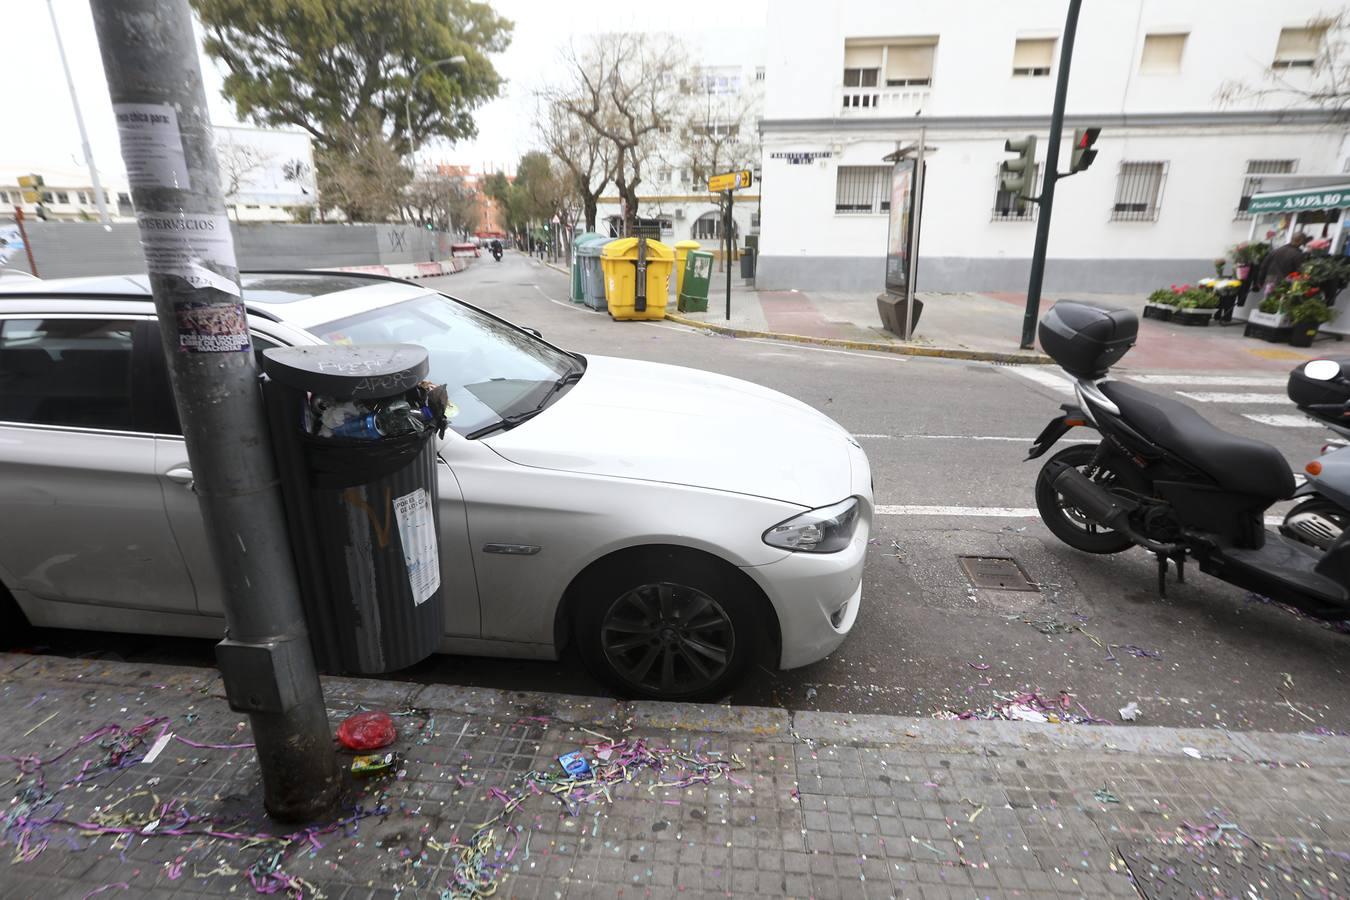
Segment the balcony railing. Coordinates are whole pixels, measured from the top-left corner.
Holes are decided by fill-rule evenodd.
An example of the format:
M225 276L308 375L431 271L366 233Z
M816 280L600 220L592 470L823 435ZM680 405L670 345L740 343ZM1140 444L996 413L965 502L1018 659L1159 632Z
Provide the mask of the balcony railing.
M927 86L904 86L890 87L881 86L877 87L843 87L840 91L840 106L843 114L851 116L896 116L913 115L923 110L930 100L931 88Z

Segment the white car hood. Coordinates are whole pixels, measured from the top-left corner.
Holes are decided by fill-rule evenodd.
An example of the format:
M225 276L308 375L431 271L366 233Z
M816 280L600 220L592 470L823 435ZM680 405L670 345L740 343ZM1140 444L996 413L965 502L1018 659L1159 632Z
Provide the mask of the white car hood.
M849 435L837 423L801 402L776 391L735 378L683 367L590 355L584 378L540 415L511 430L482 439L505 459L520 465L588 474L680 484L763 497L813 508L838 502L851 494Z

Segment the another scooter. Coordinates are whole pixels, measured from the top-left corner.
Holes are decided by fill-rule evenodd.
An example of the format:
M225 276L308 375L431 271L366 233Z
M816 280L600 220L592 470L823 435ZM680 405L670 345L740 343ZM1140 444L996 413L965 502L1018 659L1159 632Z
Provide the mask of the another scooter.
M1350 523L1350 445L1342 443L1324 445L1321 457L1307 464L1305 481L1293 494L1300 502L1290 510L1280 528L1282 534L1324 551L1329 549L1343 534ZM1291 373L1287 389L1288 395L1304 413L1322 422L1342 437L1350 438L1350 408L1343 399L1350 391L1350 359L1318 359L1300 365Z
M1049 423L1032 446L1028 459L1039 458L1073 427L1094 427L1103 437L1096 445L1075 445L1057 452L1042 467L1035 489L1037 507L1046 526L1067 545L1088 552L1110 555L1138 545L1157 555L1159 592L1164 594L1169 560L1182 581L1186 559L1195 558L1202 572L1324 618L1350 618L1350 532L1344 532L1324 551L1264 527L1264 513L1273 503L1293 497L1296 485L1288 463L1274 446L1221 431L1183 403L1122 382L1104 379L1110 368L1124 356L1137 339L1138 319L1131 311L1062 300L1040 321L1041 348L1074 378L1078 404L1063 405L1064 414ZM1350 381L1338 387L1331 380L1343 405L1350 402Z

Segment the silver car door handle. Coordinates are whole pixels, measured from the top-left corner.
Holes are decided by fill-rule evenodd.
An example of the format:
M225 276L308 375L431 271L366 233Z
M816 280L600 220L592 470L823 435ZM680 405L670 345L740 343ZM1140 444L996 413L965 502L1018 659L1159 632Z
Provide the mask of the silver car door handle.
M192 470L186 466L181 466L170 469L163 476L176 483L191 487L194 482Z

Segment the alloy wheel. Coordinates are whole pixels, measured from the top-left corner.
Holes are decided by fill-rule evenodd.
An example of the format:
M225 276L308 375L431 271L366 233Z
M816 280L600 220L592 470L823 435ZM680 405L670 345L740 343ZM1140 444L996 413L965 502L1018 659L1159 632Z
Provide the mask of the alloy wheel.
M726 610L710 596L694 588L666 581L639 586L624 593L607 611L600 627L601 646L609 663L622 678L637 687L662 694L683 695L706 689L725 675L735 656L735 632Z

